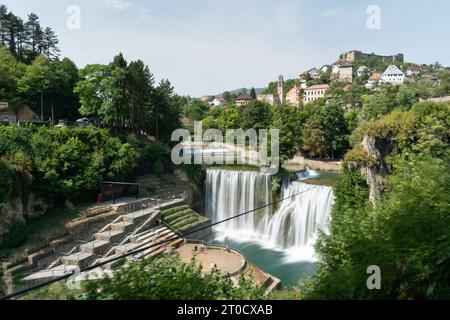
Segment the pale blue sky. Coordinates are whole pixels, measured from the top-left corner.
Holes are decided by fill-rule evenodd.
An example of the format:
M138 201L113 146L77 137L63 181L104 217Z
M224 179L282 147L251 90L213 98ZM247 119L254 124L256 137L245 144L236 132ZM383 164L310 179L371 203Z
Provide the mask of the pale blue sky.
M92 63L106 63L121 50L128 60L141 59L148 64L156 79L169 78L178 93L196 96L219 93L241 87L262 87L282 73L286 78L295 77L308 68L334 62L342 52L354 49L383 54L405 53L406 60L421 63L432 63L438 60L445 65L450 65L449 17L450 1L442 0L374 0L326 1L286 0L69 0L0 0L5 5L16 14L24 18L31 12L38 14L43 25L52 27L59 35L62 54L74 60L79 67ZM68 16L66 12L68 5L78 5L81 10L81 30L70 30L65 26ZM369 16L366 12L368 5L378 5L381 10L381 30L370 30L365 26Z

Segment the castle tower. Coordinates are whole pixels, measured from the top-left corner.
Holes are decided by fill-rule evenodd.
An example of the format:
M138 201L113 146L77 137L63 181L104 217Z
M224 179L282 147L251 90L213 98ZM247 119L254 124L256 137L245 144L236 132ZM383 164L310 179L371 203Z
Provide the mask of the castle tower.
M285 102L284 82L284 79L282 75L281 74L278 78L278 93L281 105L282 104L286 103Z

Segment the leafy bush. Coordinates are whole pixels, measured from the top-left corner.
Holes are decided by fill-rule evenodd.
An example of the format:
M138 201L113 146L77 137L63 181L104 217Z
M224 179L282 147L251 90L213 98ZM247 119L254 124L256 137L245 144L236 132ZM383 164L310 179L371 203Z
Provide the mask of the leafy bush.
M168 255L160 258L155 258L131 263L114 273L113 277L83 283L83 294L77 297L81 300L214 300L224 299L235 300L261 299L262 295L261 289L254 286L251 277L240 277L238 286L234 285L230 277L223 275L216 270L207 274L202 273L201 267L197 265L194 260L188 264L183 263L177 256Z
M138 164L138 160L144 153L141 146L135 138L115 136L110 130L91 127L72 129L67 128L55 129L33 126L25 127L1 126L0 131L0 157L4 157L24 174L30 175L28 180L32 180L31 191L38 193L43 197L61 204L66 200L76 198L92 192L97 188L99 181L104 180L120 180L126 178ZM5 166L0 167L0 174L5 174ZM8 180L2 178L0 183ZM8 181L7 185L14 185Z
M6 248L14 248L18 247L24 243L28 235L28 229L26 224L23 220L15 219L17 220L13 220L10 226L8 231L5 236L4 239L2 246Z
M0 210L3 204L8 201L11 194L13 190L13 185L14 177L11 169L4 161L0 159Z

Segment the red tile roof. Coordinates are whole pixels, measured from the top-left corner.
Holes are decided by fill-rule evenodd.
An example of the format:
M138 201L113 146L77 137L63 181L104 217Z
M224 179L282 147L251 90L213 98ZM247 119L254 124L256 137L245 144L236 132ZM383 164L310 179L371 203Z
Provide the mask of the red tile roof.
M241 93L236 99L237 100L253 100L253 98L249 95L245 93Z
M326 89L326 90L330 88L331 87L327 84L322 84L318 85L314 85L303 90L315 90Z
M377 73L375 73L368 79L374 81L379 81L381 79L381 75Z

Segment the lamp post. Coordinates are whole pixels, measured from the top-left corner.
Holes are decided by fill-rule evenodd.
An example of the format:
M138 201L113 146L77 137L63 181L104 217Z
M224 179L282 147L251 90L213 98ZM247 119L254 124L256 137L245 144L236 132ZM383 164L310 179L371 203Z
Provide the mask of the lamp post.
M45 121L44 120L43 111L43 94L42 90L38 91L40 92L41 108L41 122Z

